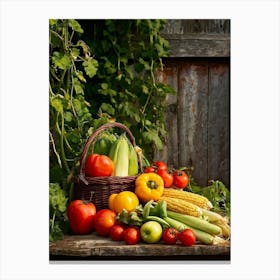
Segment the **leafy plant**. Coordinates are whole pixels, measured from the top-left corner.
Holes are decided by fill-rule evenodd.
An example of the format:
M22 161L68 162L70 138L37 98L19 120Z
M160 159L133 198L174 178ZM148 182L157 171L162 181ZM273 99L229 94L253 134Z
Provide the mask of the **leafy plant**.
M165 21L158 19L156 20L118 20L80 21L85 30L89 30L85 34L85 39L92 48L99 65L97 75L90 81L85 93L88 101L96 104L90 109L93 114L104 115L109 116L123 123L130 128L138 143L144 151L144 154L151 160L156 149L162 149L165 140L166 132L164 116L166 107L165 102L167 93L174 93L174 90L169 86L156 80L156 72L163 67L162 58L168 56L169 52L169 42L160 36L160 30L163 28Z
M163 67L162 58L168 56L169 50L169 43L160 36L160 30L164 27L165 20L85 20L63 19L50 19L49 24L49 96L50 184L50 239L54 240L61 237L65 229L66 216L64 210L52 201L54 194L65 198L66 203L72 200L73 184L71 179L76 175L80 157L86 141L96 128L105 123L116 120L125 124L132 131L137 143L143 150L144 155L152 159L154 150L163 148L166 135L166 131L164 119L166 94L175 92L171 87L156 80L156 72ZM62 192L58 191L59 187Z
M58 183L58 185L50 185L50 211L52 216L50 224L50 239L54 240L61 237L63 233L62 228L62 215L66 208L62 208L61 204L55 204L52 199L54 194L59 196L61 200L63 198L71 200L73 184L71 183L71 179L75 173L75 169L79 162L79 158L88 135L88 130L93 129L95 122L89 109L91 105L86 101L84 91L87 80L91 78L96 74L98 67L98 62L93 57L88 47L81 37L84 31L78 21L70 19L68 20L49 20L49 44L50 48L49 67L49 103L50 107L49 111L50 115L49 131L50 147L50 183ZM103 122L107 122L107 119L99 119L97 125ZM60 187L63 192L58 192Z
M91 112L89 111L90 105L86 100L84 94L84 89L88 78L92 78L96 74L98 67L98 62L92 56L88 47L83 40L79 39L84 31L76 20L50 20L50 82L49 86L50 98L50 171L50 178L51 182L61 182L64 188L70 184L66 184L60 179L67 178L68 183L73 175L73 169L77 164L84 142L88 135L88 129L92 127L93 121Z
M55 184L51 183L49 186L49 204L50 222L49 221L50 228L50 238L49 236L50 241L53 241L58 239L62 239L64 235L61 227L62 225L67 226L66 221L66 216L65 214L67 206L67 199L64 192L59 185L60 184Z

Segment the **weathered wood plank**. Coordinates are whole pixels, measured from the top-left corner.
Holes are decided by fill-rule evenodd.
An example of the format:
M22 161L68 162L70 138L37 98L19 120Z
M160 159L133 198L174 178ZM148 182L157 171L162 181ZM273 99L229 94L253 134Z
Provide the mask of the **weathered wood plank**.
M171 49L170 57L230 57L230 20L224 19L219 19L215 20L168 20L166 26L160 34L169 41Z
M168 94L166 100L166 127L168 134L166 138L164 149L160 151L156 151L154 158L157 160L162 160L167 163L170 167L177 165L178 161L178 147L177 124L177 94ZM163 71L159 71L157 74L157 79L161 82L170 85L177 93L178 89L178 69L177 64L172 63L165 67Z
M208 64L204 62L189 62L181 65L180 69L179 78L178 107L178 126L179 148L179 156L178 167L183 166L194 166L193 176L197 179L197 184L205 184L202 180L207 172L207 110L208 72Z
M212 40L201 38L203 39L189 39L191 38L183 39L180 38L176 39L169 39L171 50L170 57L230 57L230 40Z
M230 108L230 103L229 99L230 95L229 80L229 64L220 62L218 63L209 63L209 102L208 125L208 179L218 179L223 181L228 187L230 182L229 165L229 136L230 116L229 112Z
M209 245L199 244L189 247L183 246L179 244L173 245L166 245L161 242L156 244L149 244L141 242L135 245L125 245L124 241L113 241L109 238L99 236L95 233L87 235L66 235L63 240L59 240L53 243L50 243L49 250L50 256L87 257L106 257L118 259L120 257L144 257L152 257L156 258L159 257L186 256L201 256L208 255L216 256L223 255L229 258L230 254L230 241L222 245Z
M162 32L164 34L194 34L192 33L201 34L229 34L230 32L230 20L228 19L169 19L166 24Z

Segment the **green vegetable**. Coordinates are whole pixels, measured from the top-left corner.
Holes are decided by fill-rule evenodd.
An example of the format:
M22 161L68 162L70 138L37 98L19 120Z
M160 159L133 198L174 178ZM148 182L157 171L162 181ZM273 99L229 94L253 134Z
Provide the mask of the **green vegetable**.
M145 219L145 223L147 221L155 221L159 223L160 223L163 228L166 228L170 227L169 223L165 221L165 220L157 216L149 216Z
M169 217L175 219L178 221L179 221L196 229L206 232L210 234L217 235L221 234L221 228L204 220L200 218L188 215L178 213L171 211L167 211L168 218Z
M182 231L185 229L191 229L194 233L196 237L196 239L204 244L209 244L207 245L213 244L214 240L214 237L208 233L202 231L194 228L179 221L169 217L167 217L163 219L172 227L178 230L178 231Z
M95 142L93 146L93 150L92 153L96 153L96 154L109 156L109 153L111 148L113 144L117 139L115 135L107 132L105 132L101 134Z
M112 160L114 163L114 176L128 176L129 158L129 147L126 139L124 135L121 135L115 142L112 146L111 150L110 151L109 156Z
M163 218L167 216L167 205L165 201L161 200L157 203L156 202L154 207L150 209L150 214L153 215L158 216Z

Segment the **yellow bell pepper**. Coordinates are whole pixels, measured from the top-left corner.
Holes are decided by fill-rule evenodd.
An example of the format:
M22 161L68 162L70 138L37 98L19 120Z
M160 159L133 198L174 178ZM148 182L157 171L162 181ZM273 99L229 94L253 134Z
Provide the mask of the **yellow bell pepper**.
M164 182L163 180L158 174L154 173L144 173L140 175L136 178L135 185L135 193L142 202L147 202L150 200L158 201L162 195L163 194L164 186Z

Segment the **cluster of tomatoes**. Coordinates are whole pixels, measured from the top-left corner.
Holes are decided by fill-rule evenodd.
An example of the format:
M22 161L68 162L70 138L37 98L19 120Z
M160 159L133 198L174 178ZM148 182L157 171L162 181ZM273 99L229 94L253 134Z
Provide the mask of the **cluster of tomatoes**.
M128 226L118 223L116 219L116 212L109 209L102 209L98 211L93 203L80 200L74 200L68 206L67 213L71 229L74 234L89 234L95 231L99 236L110 237L114 241L124 241L128 245L136 245L141 239L141 235L140 228L135 226ZM183 246L192 246L196 242L196 238L192 230L186 229L179 233L175 228L166 228L162 233L161 240L166 244L176 244L178 240Z
M110 237L114 241L124 241L126 244L131 245L137 244L141 240L140 229L137 227L126 227L123 225L117 223L116 218L116 212L109 209L102 209L96 212L96 208L93 203L80 200L73 200L69 205L67 211L68 218L71 230L75 234L80 234L80 235L93 233L91 232L95 231L99 236Z
M183 189L187 187L189 180L188 176L185 171L179 170L170 171L167 165L167 164L162 161L155 161L152 166L146 167L144 171L146 173L150 173L152 172L157 174L163 179L165 188L168 188L173 186L177 188Z
M161 238L164 244L170 245L174 245L175 244L179 241L182 245L186 246L190 246L194 245L196 241L196 237L193 231L189 229L186 229L180 232L177 229L173 228L167 228L163 230L163 232ZM125 227L122 225L116 224L110 228L109 234L110 238L114 241L123 241L128 245L134 245L138 243L141 239L141 235L140 230L138 227Z

